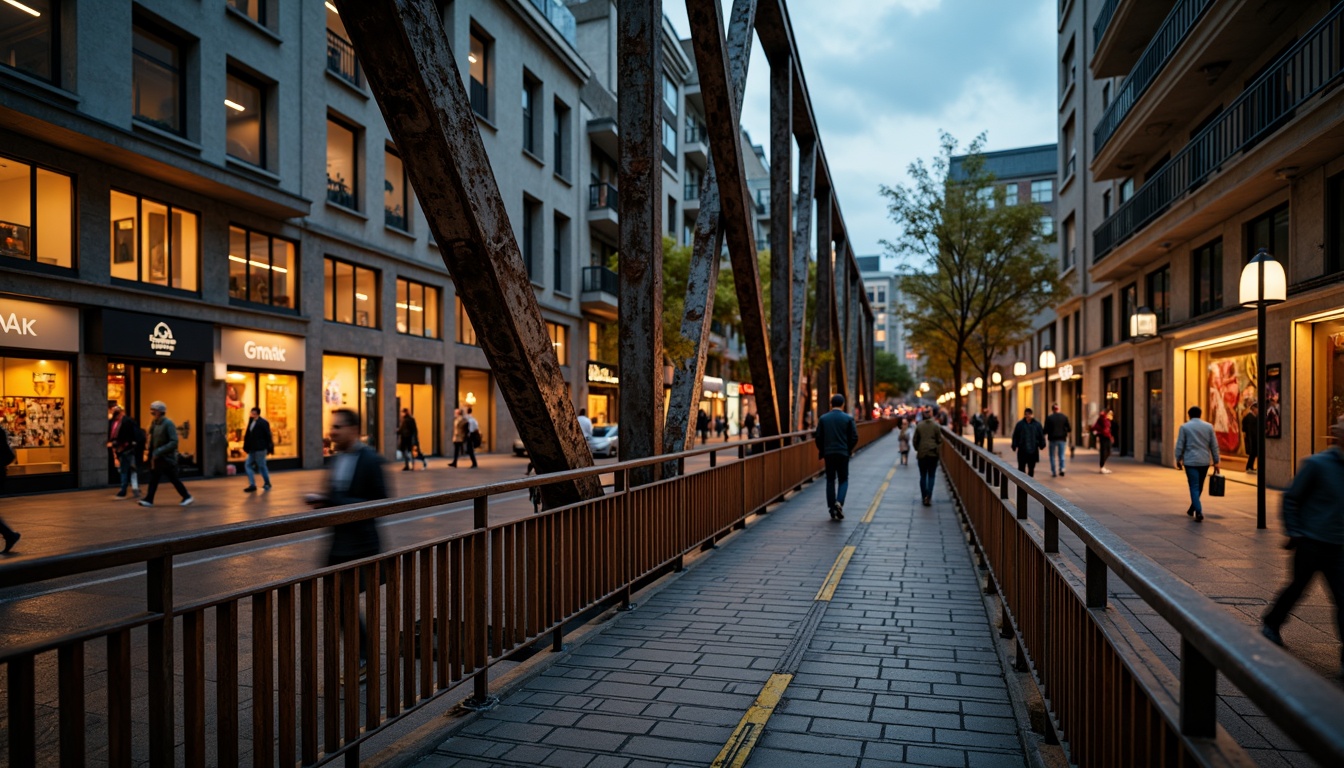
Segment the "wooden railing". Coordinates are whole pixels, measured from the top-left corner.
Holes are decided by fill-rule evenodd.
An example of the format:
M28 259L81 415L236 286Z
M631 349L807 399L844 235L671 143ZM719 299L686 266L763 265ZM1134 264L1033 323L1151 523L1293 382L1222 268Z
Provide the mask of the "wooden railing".
M1018 667L1032 672L1042 690L1053 724L1078 766L1245 766L1255 762L1217 722L1217 687L1220 674L1258 706L1283 732L1321 765L1344 765L1344 692L1324 679L1062 497L945 428L941 460L989 577L989 587L1002 597L1004 637L1016 637ZM1108 574L1114 574L1181 636L1179 680L1137 633L1138 628L1108 605ZM1081 568L1059 551L1060 525L1075 533L1086 550ZM1029 505L1040 505L1042 525L1031 519Z
M819 473L822 466L808 432L691 450L684 453L477 487L363 504L114 544L88 550L0 565L0 587L59 584L62 577L127 566L144 567L149 595L144 609L71 632L29 631L0 651L8 682L3 692L9 765L83 765L94 759L116 766L147 760L150 765L313 765L344 756L347 764L358 764L360 744L395 720L471 681L471 705L487 703L489 668L547 639L559 646L566 622L604 604L628 600L634 587L680 565L683 556L715 541ZM174 559L223 547L260 543L345 523L469 501L475 510L472 530L398 548L358 561L183 604L174 602ZM501 523L489 522L490 499L550 483L615 472L617 490L600 498ZM630 489L630 470L701 455L709 454L711 468ZM891 420L859 423L861 447L881 437L895 425ZM106 698L85 696L88 678L106 678ZM721 451L736 451L739 460L720 464ZM251 661L247 676L240 673L240 658ZM133 696L147 690L147 709Z

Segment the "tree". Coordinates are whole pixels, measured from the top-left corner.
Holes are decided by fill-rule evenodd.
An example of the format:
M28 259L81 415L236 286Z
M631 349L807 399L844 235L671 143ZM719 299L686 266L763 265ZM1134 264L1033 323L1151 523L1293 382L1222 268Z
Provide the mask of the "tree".
M881 349L875 353L875 387L878 402L883 401L891 397L896 397L912 391L915 385L911 372L906 365L894 354Z
M883 241L889 253L924 260L923 269L907 269L900 286L908 301L901 310L917 346L929 351L930 361L936 356L945 358L956 391L965 380L963 372L974 336L1003 313L1027 320L1064 298L1065 291L1056 262L1046 251L1041 219L1045 211L1034 203L1006 205L1004 189L995 186L982 154L983 134L970 143L967 155L954 176L951 161L959 143L948 133L941 134L941 152L929 168L921 159L909 166L910 186L882 187L880 192L887 198L889 215L901 230L895 241ZM958 392L955 403L957 410L962 410L962 397Z

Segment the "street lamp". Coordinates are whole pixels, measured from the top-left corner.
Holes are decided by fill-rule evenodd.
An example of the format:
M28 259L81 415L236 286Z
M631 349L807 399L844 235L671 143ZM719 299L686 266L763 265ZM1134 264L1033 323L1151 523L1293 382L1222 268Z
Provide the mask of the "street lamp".
M1266 431L1265 427L1267 402L1265 386L1266 353L1266 312L1269 305L1284 302L1286 298L1286 277L1282 264L1276 261L1266 248L1261 247L1243 270L1241 275L1239 295L1241 306L1257 308L1257 398L1258 402L1257 435L1257 454L1260 458L1261 466L1257 476L1257 529L1266 529L1266 476L1265 467Z
M1131 337L1138 339L1150 339L1157 335L1157 314L1146 306L1140 306L1129 319Z
M1046 370L1043 405L1043 411L1048 411L1051 403L1053 400L1051 392L1050 377L1051 370L1055 367L1057 362L1055 354L1051 346L1044 346L1039 356L1039 366Z
M999 386L1000 396L999 410L1005 410L1005 415L1000 419L1001 429L1001 435L1006 435L1007 414L1006 407L1006 391L1003 382L1003 376L998 370L991 372L991 384Z
M1022 377L1026 375L1027 371L1027 366L1025 362L1019 361L1014 364L1013 372L1015 377Z

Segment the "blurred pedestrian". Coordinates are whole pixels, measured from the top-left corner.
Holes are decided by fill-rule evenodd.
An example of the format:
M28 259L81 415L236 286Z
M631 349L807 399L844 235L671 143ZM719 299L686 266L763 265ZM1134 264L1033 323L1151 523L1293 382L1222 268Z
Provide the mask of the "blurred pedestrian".
M140 496L138 473L139 464L138 457L144 446L145 435L133 417L129 416L120 405L113 405L112 418L109 427L109 437L107 445L111 451L118 469L121 482L119 491L114 495L118 498L126 498L128 489L132 489L135 498Z
M986 416L989 410L985 408L980 412L971 417L970 423L973 431L974 441L977 447L983 447L986 439Z
M472 460L471 468L478 468L476 453L476 449L482 447L482 437L477 419L473 415L473 410L471 406L467 406L464 415L467 425L467 439L465 445L467 454Z
M8 433L0 425L0 496L5 495L5 479L8 466L16 461L17 456L9 441ZM4 547L0 554L8 554L20 538L21 534L13 530L0 519L0 537L3 537Z
M149 486L145 497L139 501L139 506L152 507L160 480L166 478L181 496L180 506L187 506L193 503L194 499L188 492L179 477L178 431L174 422L166 416L167 405L161 401L154 401L150 407L152 420L149 432L147 452L150 471Z
M1045 418L1044 430L1048 443L1049 460L1052 476L1065 476L1065 448L1069 441L1071 434L1071 423L1067 416L1060 411L1059 403L1053 403L1052 408L1052 413Z
M398 449L401 454L404 462L402 471L411 471L413 462L419 445L418 425L408 408L403 408L401 412L401 418L397 427ZM421 452L420 457L423 467L427 469L427 462Z
M939 416L946 416L935 407L931 415L918 423L914 430L912 443L916 453L917 464L919 469L921 498L923 506L930 506L935 484L936 472L939 462L939 453L942 442L942 427Z
M1334 600L1338 639L1344 644L1344 504L1340 504L1344 496L1344 417L1340 417L1331 427L1331 445L1304 460L1288 491L1283 496L1282 509L1285 531L1289 538L1286 548L1294 552L1289 584L1281 592L1263 618L1261 633L1277 645L1284 645L1280 631L1290 612L1319 570L1323 576ZM1339 681L1344 684L1344 645L1341 646Z
M993 453L994 447L994 438L1000 427L1000 423L998 417L992 412L987 412L985 423L986 432L985 445L987 451Z
M1039 452L1047 446L1045 434L1039 422L1035 421L1033 409L1027 408L1024 412L1024 417L1016 424L1012 437L1011 449L1015 451L1017 455L1019 471L1026 472L1030 477L1034 477L1034 467L1039 461Z
M586 413L586 409L580 409L578 415L577 420L583 436L587 439L592 438L593 428L593 423Z
M913 428L905 418L902 418L899 423L898 444L900 459L900 465L904 466L908 465L908 457L911 445L911 441L913 436Z
M695 429L700 438L700 442L702 446L706 444L708 438L710 422L708 415L703 409L699 409L697 414Z
M748 410L743 421L743 429L745 432L744 438L749 439L756 437L755 430L757 419L754 411Z
M468 423L461 408L454 409L453 436L453 456L452 460L449 464L450 467L456 467L460 455L465 453L464 447L465 443L468 438Z
M248 480L248 486L243 490L250 493L256 491L255 478L258 470L263 477L263 490L268 491L272 489L267 464L267 457L274 452L274 442L269 421L263 418L259 408L253 407L251 411L243 442L243 446L246 457L244 467Z
M1113 422L1113 411L1106 409L1101 411L1090 432L1097 437L1099 453L1099 474L1112 474L1111 470L1107 469L1105 465L1111 453L1113 442L1112 426Z
M1252 474L1256 473L1256 461L1258 457L1259 445L1259 431L1258 402L1252 401L1247 412L1242 420L1242 435L1247 457L1246 466L1246 472Z
M819 419L814 435L820 458L825 462L826 482L826 498L830 517L835 520L843 520L843 506L847 493L849 459L858 446L858 435L854 419L844 411L845 397L837 393L831 397L831 409Z
M1212 425L1200 418L1202 411L1197 405L1188 410L1189 420L1179 428L1175 450L1176 466L1186 472L1191 502L1186 513L1198 522L1203 520L1201 497L1205 480L1211 466L1216 472L1220 464L1220 456L1216 436Z

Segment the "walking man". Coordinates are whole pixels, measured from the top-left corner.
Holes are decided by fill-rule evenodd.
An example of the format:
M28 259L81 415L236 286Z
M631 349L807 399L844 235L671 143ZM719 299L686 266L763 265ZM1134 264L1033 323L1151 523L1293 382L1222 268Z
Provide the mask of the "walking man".
M472 414L472 407L468 406L465 411L465 416L467 427L466 453L472 460L471 468L477 468L476 448L480 447L482 443L482 437L479 428L479 423Z
M1241 423L1243 440L1247 456L1246 467L1246 473L1256 474L1256 461L1258 457L1259 443L1258 437L1259 433L1258 402L1252 401L1249 405L1249 410L1243 418Z
M244 490L249 493L256 491L255 476L259 470L263 478L263 489L268 492L271 487L266 457L274 452L274 444L269 422L261 416L260 408L253 407L250 412L249 422L245 433L243 446L246 457L244 468L247 475L249 484Z
M1046 447L1046 440L1044 432L1040 424L1034 420L1034 410L1028 407L1024 412L1024 417L1016 425L1013 433L1011 447L1017 454L1019 471L1025 471L1030 477L1034 477L1034 467L1038 463L1040 450Z
M120 405L114 405L112 412L112 421L109 427L109 439L107 444L114 456L119 472L121 485L116 498L126 498L128 488L133 488L134 497L139 497L138 466L137 456L143 448L143 435L134 418L126 414Z
M1197 405L1188 410L1189 420L1180 427L1175 450L1177 468L1185 471L1188 480L1191 503L1186 513L1198 522L1203 520L1201 497L1205 479L1211 466L1217 471L1220 464L1220 455L1213 426L1200 418L1202 411Z
M418 445L418 425L408 408L402 408L401 419L397 427L398 449L402 455L404 463L402 471L411 471L415 450ZM427 465L422 454L421 461Z
M993 412L987 412L985 420L986 435L985 440L986 449L993 454L994 438L1001 425L998 418Z
M934 491L936 472L939 462L939 453L943 438L939 419L940 415L936 406L933 415L920 421L914 431L913 441L920 477L921 498L923 506L931 506L931 498Z
M743 430L745 433L745 438L750 439L755 437L756 416L754 411L748 411L745 416L743 422Z
M700 409L697 414L696 421L696 431L700 438L700 442L702 446L706 444L709 433L710 421L708 416L704 410Z
M8 465L14 463L17 457L9 442L8 432L0 425L0 497L5 494L5 480ZM4 545L0 554L8 554L22 535L12 529L0 518L0 537L3 537Z
M1282 508L1285 531L1289 538L1287 548L1293 551L1291 581L1281 592L1263 619L1262 634L1277 645L1284 645L1279 629L1318 571L1322 573L1334 601L1338 638L1344 644L1344 506L1339 501L1344 498L1344 416L1331 426L1331 445L1304 460L1288 491L1284 494ZM1344 645L1342 645L1338 680L1344 684Z
M456 467L459 456L464 453L464 445L469 436L467 430L468 424L461 408L454 409L453 436L453 456L452 460L449 464L450 467Z
M970 423L973 431L974 441L977 447L983 447L986 439L986 422L985 418L988 410L987 408L971 417Z
M1107 469L1105 465L1112 451L1113 439L1113 412L1107 408L1100 413L1092 428L1092 432L1097 438L1099 454L1099 474L1111 474L1112 470Z
M178 475L178 434L174 422L166 417L166 404L161 401L154 401L150 407L152 421L149 433L148 458L150 469L149 487L145 498L139 501L139 506L152 507L161 477L169 480L182 499L179 505L185 507L193 503L194 499L185 488Z
M820 457L825 462L826 480L826 496L830 517L835 520L843 520L843 506L847 493L849 460L858 444L858 435L854 418L844 412L845 399L842 394L834 394L831 399L831 409L819 419L814 435Z
M1071 424L1067 416L1060 411L1059 403L1053 403L1052 408L1052 413L1045 418L1044 432L1048 441L1048 450L1051 476L1065 476L1065 449L1071 434Z

